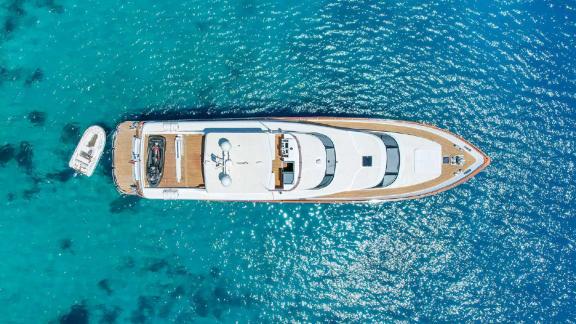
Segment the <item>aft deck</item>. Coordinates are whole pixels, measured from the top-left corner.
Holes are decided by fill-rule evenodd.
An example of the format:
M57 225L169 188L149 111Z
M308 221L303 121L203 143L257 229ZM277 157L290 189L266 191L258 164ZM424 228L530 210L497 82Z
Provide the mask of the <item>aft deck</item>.
M204 136L200 134L186 135L182 135L182 143L181 178L179 181L177 177L176 147L175 142L177 134L162 134L166 141L164 168L162 178L157 188L200 188L204 187L204 183L202 163L203 141ZM144 149L148 147L148 141L150 134L145 137ZM147 165L148 156L146 152L144 159L144 166ZM145 181L145 187L150 187L147 181Z
M127 121L118 125L114 136L112 152L113 154L113 161L112 172L115 183L119 191L124 194L137 194L138 182L134 180L133 172L134 168L132 152L132 147L134 139L139 137L140 128L139 124L131 121Z
M128 121L118 125L116 131L113 142L113 177L119 191L124 194L136 195L141 194L141 187L149 187L147 180L137 181L135 177L135 163L142 163L142 167L146 167L148 155L146 151L149 136L154 134L141 135L141 124ZM181 172L181 177L178 181L176 167L177 167L175 141L177 134L161 134L166 140L164 167L162 179L157 187L162 188L200 188L204 187L202 165L203 135L197 134L182 135L183 141L182 149ZM144 149L140 154L140 158L144 160L143 163L133 156L133 150L134 140L143 138L144 142Z

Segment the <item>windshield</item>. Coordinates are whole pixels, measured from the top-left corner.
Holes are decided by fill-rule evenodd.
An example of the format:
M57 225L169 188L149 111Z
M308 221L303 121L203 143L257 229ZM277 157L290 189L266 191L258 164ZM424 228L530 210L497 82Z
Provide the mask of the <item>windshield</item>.
M314 135L321 141L325 148L326 154L326 169L324 177L318 186L313 189L321 189L327 186L331 183L333 179L335 174L336 162L336 155L334 145L330 138L322 134L314 133Z

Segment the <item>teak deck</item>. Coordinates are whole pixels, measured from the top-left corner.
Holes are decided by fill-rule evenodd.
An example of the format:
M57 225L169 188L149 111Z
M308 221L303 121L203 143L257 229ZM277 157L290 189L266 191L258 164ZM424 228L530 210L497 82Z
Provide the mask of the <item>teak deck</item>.
M274 174L275 182L275 187L276 189L281 188L282 184L282 173L281 169L283 168L284 164L281 158L281 141L283 137L284 136L280 134L276 134L275 137L275 158L272 163L272 169Z
M166 146L164 167L162 179L158 186L163 188L204 187L202 162L203 140L203 134L183 135L182 179L178 183L176 175L175 134L161 134L166 140ZM114 180L119 191L124 194L136 194L140 184L134 180L133 175L134 162L132 160L133 141L134 137L140 137L140 124L129 121L118 124L113 143L113 174ZM148 134L144 140L144 151L140 154L145 166L147 161ZM147 181L144 179L145 187L149 187Z
M132 146L133 138L138 136L139 126L130 121L121 123L117 126L112 148L113 156L112 174L117 187L120 192L126 194L135 194L135 187L137 184L133 177Z
M203 135L199 134L189 135L182 135L183 139L181 169L181 179L179 183L176 174L176 155L175 144L176 134L162 134L166 141L164 166L161 180L157 187L162 188L195 188L204 186L203 176L202 159ZM148 147L149 134L145 138L144 148ZM148 155L146 151L144 165L147 165ZM148 181L145 181L146 187L149 187Z

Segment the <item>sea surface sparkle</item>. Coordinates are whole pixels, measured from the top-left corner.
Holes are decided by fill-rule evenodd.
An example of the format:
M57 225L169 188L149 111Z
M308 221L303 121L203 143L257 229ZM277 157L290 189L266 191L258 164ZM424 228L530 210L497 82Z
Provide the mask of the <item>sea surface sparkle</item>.
M103 0L0 0L0 315L0 323L212 322L217 321L288 322L495 321L556 322L576 319L576 140L576 7L573 1L543 1L201 0L125 1ZM471 181L437 196L406 202L327 205L148 201L119 197L111 180L109 150L93 178L74 177L65 165L83 129L96 123L110 130L120 121L134 119L301 116L350 116L399 119L429 123L463 136L491 156L494 163Z

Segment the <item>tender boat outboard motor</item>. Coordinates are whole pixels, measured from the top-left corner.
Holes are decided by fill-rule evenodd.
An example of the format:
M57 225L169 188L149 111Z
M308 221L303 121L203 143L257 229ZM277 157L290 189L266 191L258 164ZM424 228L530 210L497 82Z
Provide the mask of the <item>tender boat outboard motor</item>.
M157 187L160 182L162 178L164 162L165 152L165 138L161 136L150 136L148 142L148 154L146 174L148 182L151 187Z

